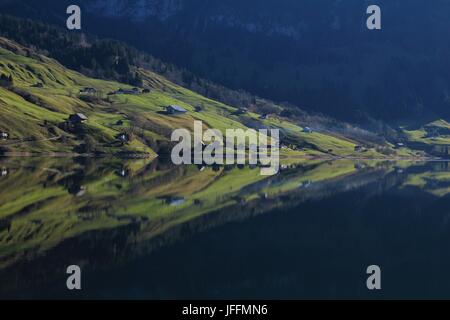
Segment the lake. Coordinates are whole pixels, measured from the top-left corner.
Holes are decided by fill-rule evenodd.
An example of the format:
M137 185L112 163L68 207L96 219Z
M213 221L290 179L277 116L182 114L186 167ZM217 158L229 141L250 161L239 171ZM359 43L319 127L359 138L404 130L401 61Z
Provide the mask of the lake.
M264 299L335 298L450 298L450 171L448 162L419 162L298 160L285 163L277 176L261 176L258 167L225 167L175 166L161 161L75 158L71 159L45 158L0 158L0 298L49 298L198 299L241 298ZM79 265L82 271L82 291L69 291L66 287L68 265ZM368 291L366 268L377 264L381 270L381 290Z

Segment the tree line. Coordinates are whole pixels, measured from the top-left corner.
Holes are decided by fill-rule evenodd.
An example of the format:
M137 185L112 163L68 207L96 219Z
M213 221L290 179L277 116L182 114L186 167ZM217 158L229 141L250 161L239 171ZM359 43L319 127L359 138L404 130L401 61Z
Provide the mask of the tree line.
M262 99L242 90L232 90L199 77L190 71L162 61L148 54L142 52L122 42L116 40L102 39L79 32L69 32L64 29L42 22L8 15L0 14L0 36L13 40L29 48L37 53L46 55L57 60L68 68L78 71L90 77L117 81L139 87L143 86L143 80L137 71L135 67L144 67L149 70L162 75L172 82L190 89L200 94L238 108L258 108L267 113L279 111L272 102Z

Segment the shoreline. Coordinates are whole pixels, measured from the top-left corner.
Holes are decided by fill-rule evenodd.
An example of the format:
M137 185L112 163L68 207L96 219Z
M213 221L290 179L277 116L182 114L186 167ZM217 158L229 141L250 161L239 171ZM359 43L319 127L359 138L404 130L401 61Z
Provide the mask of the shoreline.
M99 155L91 154L63 153L41 153L19 152L8 152L0 155L0 158L77 158L77 157L97 159L106 158L144 159L154 160L160 156L158 155L133 153L127 154L103 154ZM388 157L384 158L378 157L366 157L344 156L328 156L306 155L294 155L290 156L280 155L280 160L296 159L311 160L325 160L323 161L332 160L330 161L341 160L366 161L420 161L429 162L434 161L449 162L450 159L435 157Z
M65 153L41 153L19 152L7 152L0 155L1 158L17 158L21 157L26 158L41 158L45 157L50 158L77 158L77 157L98 159L103 158L117 158L138 159L154 159L158 157L158 155L146 154L133 153L127 154L97 154L99 155L91 154Z

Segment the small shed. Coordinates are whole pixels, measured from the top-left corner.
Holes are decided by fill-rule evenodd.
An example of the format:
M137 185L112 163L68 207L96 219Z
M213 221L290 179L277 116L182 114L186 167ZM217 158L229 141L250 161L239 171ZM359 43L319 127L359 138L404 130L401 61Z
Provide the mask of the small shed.
M314 131L309 127L305 127L303 130L303 132L307 133L311 133Z
M9 172L7 168L2 168L0 172L0 176L7 176Z
M78 113L70 115L68 120L73 124L77 124L82 123L88 120L88 117L85 115L81 113Z
M120 133L116 136L116 140L117 139L122 142L128 142L130 139L129 135L126 133Z
M121 169L116 171L116 173L118 176L123 178L128 176L129 174L129 170L128 170L125 168L121 168Z
M181 107L182 106L174 105L170 105L166 107L166 112L169 114L182 114L187 113L187 110Z
M1 140L5 140L9 139L9 133L7 132L0 132L0 138Z

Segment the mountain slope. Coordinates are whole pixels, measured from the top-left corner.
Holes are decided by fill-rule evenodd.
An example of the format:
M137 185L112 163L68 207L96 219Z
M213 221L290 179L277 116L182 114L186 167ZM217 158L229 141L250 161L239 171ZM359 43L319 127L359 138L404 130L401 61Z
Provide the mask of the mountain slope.
M418 127L407 127L403 128L404 135L407 143L413 148L423 150L430 154L448 159L450 155L449 148L450 150L450 125L447 121L440 119Z
M114 1L91 0L79 1L84 13L83 31L120 39L194 72L198 75L235 89L243 89L276 101L288 101L310 111L319 111L342 119L363 122L369 118L381 119L392 124L425 119L449 118L448 89L450 82L448 58L449 48L444 39L448 38L450 27L446 14L450 9L448 0L437 0L432 2L424 0L381 0L376 3L382 8L383 29L379 32L369 32L365 26L367 1L353 0L346 1L326 0L264 0L230 1L184 0L171 1L155 0L118 0ZM21 1L0 1L3 11L36 18L44 12L49 21L64 26L66 1Z
M10 134L9 140L1 145L5 151L46 152L71 152L81 145L91 143L99 143L98 147L93 145L89 152L104 152L103 148L109 148L111 152L119 150L114 146L115 136L120 131L94 121L89 120L85 128L78 134L61 129L61 124L66 121L69 115L77 112L81 112L112 119L103 103L95 104L81 100L77 94L82 86L94 86L102 90L112 90L120 85L114 83L90 79L63 67L55 61L39 55L28 57L24 55L27 51L23 47L5 39L1 39L0 59L0 73L13 76L14 84L11 88L0 88L0 105L2 109L0 117L0 128ZM152 153L151 149L144 144L141 139L135 139L123 149L131 152Z
M0 88L0 130L10 134L9 140L0 142L3 152L64 153L70 152L81 153L104 153L111 154L130 153L152 155L163 152L170 152L170 134L176 128L192 128L194 120L202 120L206 126L221 130L243 128L277 128L281 129L282 143L298 151L285 148L282 152L297 155L363 156L368 157L380 154L374 150L361 154L355 153L356 142L340 136L316 132L304 132L303 128L277 116L262 120L260 115L250 112L238 113L237 109L204 97L171 83L162 77L142 68L136 68L135 72L142 77L143 85L150 91L137 95L122 94L106 95L121 88L130 90L131 87L120 83L89 78L79 73L67 69L54 60L38 54L9 40L2 38L0 42L0 73L13 77L14 85ZM76 113L83 113L89 118L79 129L68 128L66 122L69 116ZM176 116L167 115L162 112L166 106L174 103L185 108L188 112L184 115ZM90 95L82 95L78 93L85 87L94 88L97 93ZM117 137L122 132L130 136L130 140L125 143L118 141ZM202 109L199 113L195 109L200 105Z

